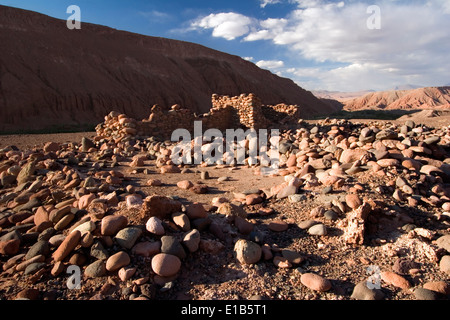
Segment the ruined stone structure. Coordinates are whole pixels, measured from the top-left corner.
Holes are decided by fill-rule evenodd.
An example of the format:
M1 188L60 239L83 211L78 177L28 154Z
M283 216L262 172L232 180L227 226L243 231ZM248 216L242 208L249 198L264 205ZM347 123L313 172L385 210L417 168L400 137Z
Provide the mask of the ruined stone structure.
M135 136L154 136L163 139L170 139L173 131L182 128L193 132L195 121L201 121L203 130L214 128L224 131L227 129L260 129L267 128L267 129L287 123L299 121L299 106L280 104L274 106L268 105L263 105L260 99L256 95L249 93L234 97L224 96L220 96L216 94L212 95L212 107L209 112L201 115L197 115L190 110L177 105L172 106L171 110L166 112L159 105L154 105L151 109L151 113L148 118L141 121L137 121L117 112L112 112L105 118L105 122L97 126L96 131L99 136L108 137L121 140L126 137Z

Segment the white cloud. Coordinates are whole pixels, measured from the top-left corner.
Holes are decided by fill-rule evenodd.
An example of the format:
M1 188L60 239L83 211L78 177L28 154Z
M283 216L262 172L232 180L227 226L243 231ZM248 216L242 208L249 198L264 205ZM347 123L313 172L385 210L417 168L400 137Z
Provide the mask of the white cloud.
M273 71L277 71L275 70L284 67L284 63L283 61L275 60L261 60L257 62L256 61L256 65L261 68L266 69Z
M281 2L281 0L260 0L260 6L261 8L265 8L267 5L271 5L276 4Z
M252 19L248 17L237 13L230 12L226 13L211 14L205 17L198 19L191 24L192 29L213 29L212 34L215 37L221 37L227 40L233 40L246 34L250 32L250 26L252 23Z
M425 85L438 85L448 83L450 66L448 55L450 46L450 0L407 1L399 0L358 1L304 0L288 0L297 7L283 17L258 20L235 13L214 14L195 21L197 28L212 29L214 36L230 40L242 37L243 42L267 41L281 48L285 48L286 57L284 65L268 64L270 59L260 61L263 67L286 73L289 69L293 80L301 83L305 81L309 85L325 89L351 91L367 89L380 90L404 83L419 83ZM368 29L367 21L371 16L366 9L375 2L381 9L381 29ZM314 63L314 68L300 68L295 61L302 61L300 65L305 65L305 61ZM275 1L261 1L261 6L275 3Z

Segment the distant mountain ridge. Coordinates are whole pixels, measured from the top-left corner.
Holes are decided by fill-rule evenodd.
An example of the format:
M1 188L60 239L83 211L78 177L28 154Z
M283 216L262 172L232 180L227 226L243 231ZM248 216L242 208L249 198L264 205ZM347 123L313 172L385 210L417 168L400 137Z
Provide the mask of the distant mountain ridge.
M368 109L379 109L390 110L401 109L405 110L420 109L450 109L450 86L445 86L443 87L429 87L407 90L399 90L385 91L369 93L365 95L345 102L344 105L344 109L350 111Z
M97 125L113 109L140 120L149 116L152 105L157 104L168 110L175 103L199 113L209 112L212 94L236 96L242 93L255 93L265 105L282 103L300 105L301 117L306 117L333 113L333 107L316 98L312 93L301 88L290 79L282 78L239 57L221 52L193 43L141 35L83 22L81 30L68 30L65 21L34 12L0 5L0 132L23 130L40 130L57 126Z

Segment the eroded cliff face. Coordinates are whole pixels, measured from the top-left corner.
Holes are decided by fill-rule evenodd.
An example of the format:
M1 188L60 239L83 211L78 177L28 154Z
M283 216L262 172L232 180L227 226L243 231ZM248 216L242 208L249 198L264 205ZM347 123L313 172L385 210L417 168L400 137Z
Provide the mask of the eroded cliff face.
M66 26L66 21L53 18L37 13L0 5L0 131L44 129L52 126L97 124L113 109L138 119L148 116L151 106L157 104L168 110L172 104L179 104L198 113L207 112L211 107L211 97L213 93L234 96L243 93L256 93L265 104L287 103L300 105L305 116L333 113L333 108L320 101L309 92L299 87L291 80L279 77L243 59L192 43L140 35L83 22L81 30L69 30Z

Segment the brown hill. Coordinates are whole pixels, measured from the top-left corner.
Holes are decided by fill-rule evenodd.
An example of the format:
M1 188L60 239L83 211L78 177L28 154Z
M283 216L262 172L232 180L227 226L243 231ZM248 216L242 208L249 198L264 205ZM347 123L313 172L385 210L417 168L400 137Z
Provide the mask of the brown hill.
M241 58L191 43L141 35L83 22L80 30L69 30L64 21L33 12L0 5L0 131L42 129L63 125L94 125L102 121L105 115L115 109L139 120L149 115L151 105L158 104L167 110L174 104L179 104L199 113L207 112L211 107L211 97L213 93L235 96L244 93L255 93L266 104L286 103L299 105L304 116L331 113L333 108L319 100L309 92L296 85L292 80L279 77Z
M352 111L354 110L369 109L383 109L387 110L404 109L446 109L450 108L450 87L429 87L410 90L386 91L370 93L358 98L348 101L344 103L344 109Z

